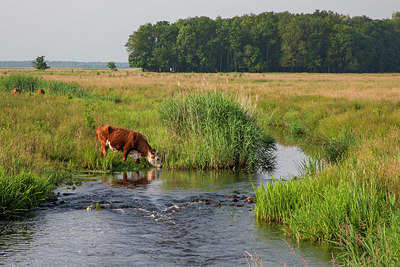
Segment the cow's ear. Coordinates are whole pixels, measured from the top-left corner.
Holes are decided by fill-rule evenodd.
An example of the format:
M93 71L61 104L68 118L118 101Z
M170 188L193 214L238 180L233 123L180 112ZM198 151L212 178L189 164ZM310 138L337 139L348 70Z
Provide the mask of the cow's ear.
M106 130L110 135L112 132L113 131L111 126L109 125L107 125L107 128Z

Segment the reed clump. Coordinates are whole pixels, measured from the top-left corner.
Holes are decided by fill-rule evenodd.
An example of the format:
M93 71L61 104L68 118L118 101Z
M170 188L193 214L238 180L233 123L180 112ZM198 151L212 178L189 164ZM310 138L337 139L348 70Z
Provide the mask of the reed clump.
M10 91L15 88L18 88L25 92L35 93L39 88L43 89L47 93L61 95L65 95L71 97L83 98L84 97L95 97L95 95L89 95L85 90L81 89L79 85L75 83L68 83L60 81L44 80L34 76L31 74L22 74L18 73L16 74L12 74L5 76L0 77L0 89L3 91Z
M210 93L191 95L183 99L170 99L163 104L160 109L160 120L168 128L172 141L176 146L164 153L168 155L167 165L172 168L219 169L242 169L253 170L258 167L269 168L272 162L271 153L274 149L274 140L263 132L256 122L251 110L247 109L229 97L220 93Z
M21 89L23 91L29 92L33 92L38 89L39 89L39 78L32 75L28 75L22 74L16 73L18 74L12 74L8 76L6 76L0 77L0 88L3 90L11 91L12 89L17 88Z
M52 186L49 179L41 178L29 172L22 171L17 175L9 175L4 169L0 167L0 219L5 219L20 215L41 202L45 200Z

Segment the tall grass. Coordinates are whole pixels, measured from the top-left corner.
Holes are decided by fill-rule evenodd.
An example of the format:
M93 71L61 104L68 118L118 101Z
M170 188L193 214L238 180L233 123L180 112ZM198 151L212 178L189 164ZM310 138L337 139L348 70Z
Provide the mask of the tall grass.
M88 93L81 89L79 85L75 83L68 83L57 81L44 80L40 80L40 82L38 86L46 91L46 92L54 94L65 95L79 98L88 97L89 95Z
M11 218L9 217L17 216L35 206L46 198L51 188L51 184L48 179L39 178L35 175L29 172L24 172L24 171L17 175L10 175L2 168L0 168L0 219Z
M39 78L31 75L17 74L10 74L12 75L0 77L0 89L10 91L15 88L19 88L23 91L29 92L33 92L38 89L39 89Z
M274 148L274 140L269 136L264 134L256 122L251 112L232 99L220 93L206 93L197 95L191 95L183 99L170 99L162 105L159 112L161 121L167 128L176 146L172 150L167 152L169 161L166 163L172 168L222 169L246 169L250 170L260 167L267 168L272 165L271 152Z
M278 223L282 224L285 231L299 239L329 243L341 250L334 259L342 263L346 262L350 265L367 265L392 264L400 260L399 251L399 222L398 206L395 202L395 197L387 194L376 181L359 181L355 170L347 180L338 180L338 170L334 168L329 168L317 177L307 176L300 180L288 182L280 181L260 185L255 191L257 200L254 212L257 218L265 221ZM341 175L347 175L343 172L339 171Z
M75 83L67 83L59 81L44 80L39 78L32 75L20 74L10 74L12 75L0 77L0 88L4 91L10 91L15 88L18 88L22 90L22 92L29 92L34 93L40 88L44 90L48 95L48 93L52 94L65 95L78 98L89 97L88 93L81 89L79 85Z

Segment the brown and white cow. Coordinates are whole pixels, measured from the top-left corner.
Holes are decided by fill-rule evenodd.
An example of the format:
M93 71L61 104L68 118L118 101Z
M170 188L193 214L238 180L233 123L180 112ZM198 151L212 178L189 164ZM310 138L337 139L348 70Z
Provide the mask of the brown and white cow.
M42 89L38 89L37 92L37 94L44 95L45 93L46 92Z
M21 89L17 88L14 88L11 93L14 94L20 93L19 94L21 93Z
M128 155L135 159L138 164L139 158L146 157L149 163L156 167L162 167L161 159L158 154L155 150L151 148L146 139L143 135L139 133L134 131L113 126L109 125L101 125L96 128L96 134L101 144L100 153L105 156L108 148L111 148L114 152L119 151L123 151L123 162L125 162Z

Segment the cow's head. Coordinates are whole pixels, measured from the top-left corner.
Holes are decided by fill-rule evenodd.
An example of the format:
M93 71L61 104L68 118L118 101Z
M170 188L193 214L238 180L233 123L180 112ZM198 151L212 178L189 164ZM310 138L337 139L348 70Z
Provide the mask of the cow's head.
M149 151L146 157L149 163L153 165L154 167L161 168L162 166L161 160L159 154L154 150L150 151Z

